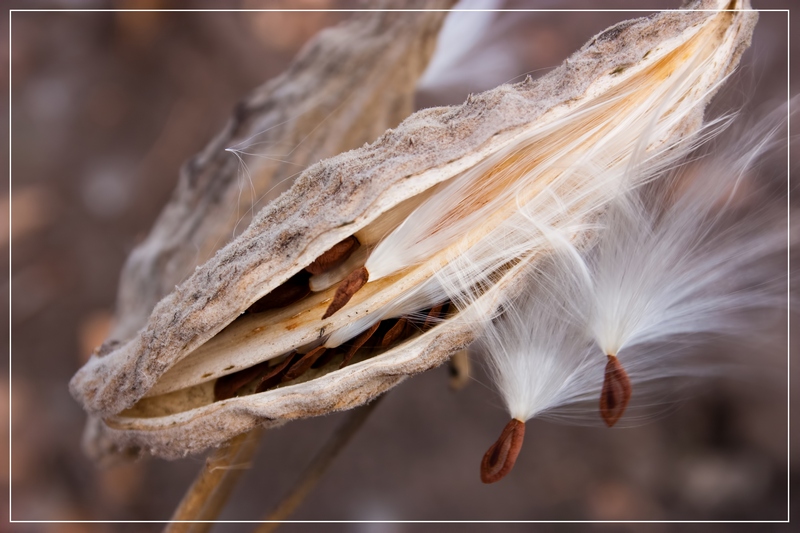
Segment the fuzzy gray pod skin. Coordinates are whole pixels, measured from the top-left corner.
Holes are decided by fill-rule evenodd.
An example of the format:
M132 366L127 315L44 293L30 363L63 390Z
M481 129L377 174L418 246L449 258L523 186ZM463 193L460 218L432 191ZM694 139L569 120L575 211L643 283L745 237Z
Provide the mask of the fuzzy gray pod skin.
M243 156L253 197L266 202L277 197L285 177L318 161L358 147L400 123L413 111L414 89L433 52L445 13L407 13L402 18L379 12L357 14L340 25L322 31L308 43L284 73L262 85L238 103L228 124L202 151L188 160L181 169L179 184L146 239L131 252L121 275L114 327L108 338L117 342L131 339L146 323L156 303L191 275L197 265L209 258L234 234L236 227L245 228L250 221L250 210L232 218L230 206L237 204L242 193L240 160L225 149L242 146L246 152L256 151L256 157ZM396 6L410 9L450 7L456 0L404 0ZM273 157L259 157L258 146L294 147Z
M117 416L145 396L165 372L228 325L248 307L329 249L397 204L470 167L512 142L526 127L550 113L567 111L618 73L641 63L651 50L710 18L714 13L697 11L688 13L669 12L621 23L599 34L560 67L538 80L503 86L469 98L465 105L419 111L371 144L310 166L286 193L262 210L243 234L230 243L157 304L145 326L133 338L103 356L95 355L70 381L71 392L90 414L105 418L104 434L121 447L134 446L159 456L172 458L201 451L259 425L276 425L292 419L313 416L364 404L409 376L436 366L474 340L471 326L453 319L375 358L311 380L264 393L217 402L160 419ZM732 47L720 69L721 76L730 72L749 43L757 15L752 12L731 16ZM684 127L687 134L699 128L709 93ZM726 4L710 0L692 4L695 9L718 9ZM500 289L513 290L513 276L507 276Z

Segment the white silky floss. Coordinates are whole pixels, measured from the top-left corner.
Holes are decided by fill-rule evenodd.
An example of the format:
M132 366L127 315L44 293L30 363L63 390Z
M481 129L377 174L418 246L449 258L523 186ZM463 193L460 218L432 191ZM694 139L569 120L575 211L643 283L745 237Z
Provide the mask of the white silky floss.
M457 302L470 299L475 285L485 282L486 274L513 260L526 257L549 245L542 234L518 228L530 225L526 213L535 213L539 225L573 229L573 235L616 194L639 183L629 177L628 165L634 154L642 154L638 163L644 179L652 179L704 138L700 134L675 146L664 142L696 109L683 98L673 107L667 105L689 89L706 65L707 61L693 60L680 68L671 83L659 85L629 110L627 91L570 113L530 133L525 141L491 157L477 166L442 184L397 227L377 244L364 265L371 282L424 262L444 250L444 258L433 279L397 297L396 301L333 334L325 345L333 347L384 319L411 313L433 306L447 299ZM713 130L717 123L705 126L704 133Z
M601 229L591 249L579 250L566 233L530 216L530 232L542 231L553 246L553 254L530 265L528 292L505 304L505 315L488 325L480 344L492 377L512 418L522 422L543 414L581 415L586 409L569 410L569 406L601 395L601 413L610 382L622 378L602 374L603 355L616 365L622 362L634 387L650 387L661 378L695 374L698 367L686 360L685 342L701 334L754 335L753 327L741 319L754 310L785 306L786 277L776 273L776 256L787 251L785 215L766 204L764 177L755 172L759 161L776 145L785 124L773 115L733 145L693 162L681 164L656 183L624 192L610 203L599 223ZM649 182L660 173L650 175L634 162L630 165L632 183ZM625 410L628 398L612 397L618 404L614 413L602 413L611 426Z

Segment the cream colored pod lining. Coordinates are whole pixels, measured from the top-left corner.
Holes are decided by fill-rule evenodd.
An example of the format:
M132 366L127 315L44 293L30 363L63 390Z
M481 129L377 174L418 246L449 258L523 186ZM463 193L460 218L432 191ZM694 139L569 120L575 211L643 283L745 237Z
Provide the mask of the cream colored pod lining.
M747 2L704 1L693 4L692 10L666 12L618 24L601 33L545 77L473 95L463 105L419 111L371 144L312 165L298 178L292 188L262 210L244 233L227 245L157 304L142 331L108 354L93 356L71 381L71 392L90 414L103 420L97 428L120 449L135 447L161 457L177 457L204 450L252 428L354 407L369 401L409 376L439 365L474 340L475 321L492 315L507 295L514 292L524 263L547 251L533 247L505 258L481 292L467 307L453 308L432 327L411 329L397 342L364 350L342 369L337 359L263 392L215 400L216 379L292 353L311 351L335 333L367 316L393 318L386 309L433 279L465 254L493 238L517 212L520 203L539 202L542 210L554 209L553 225L587 222L613 193L614 182L570 168L578 161L610 176L621 175L643 132L657 132L644 148L668 160L670 146L701 128L704 108L749 43L757 17ZM335 245L355 234L361 243L360 257L348 261L357 266L388 231L395 229L423 201L470 172L493 211L482 223L465 229L414 264L365 284L340 311L321 319L337 288L337 282L282 308L257 313L241 314ZM561 212L547 202L552 194L569 199ZM451 207L455 217L470 212Z

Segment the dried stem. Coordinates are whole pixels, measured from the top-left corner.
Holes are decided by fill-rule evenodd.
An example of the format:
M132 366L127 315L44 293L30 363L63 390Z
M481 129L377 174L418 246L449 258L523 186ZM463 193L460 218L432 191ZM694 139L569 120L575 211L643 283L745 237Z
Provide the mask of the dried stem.
M256 529L254 533L269 533L275 531L282 521L287 519L312 491L321 477L341 451L360 428L383 397L379 396L376 400L351 411L345 421L335 432L306 469L295 486L290 492L265 519L270 522L263 524Z
M263 430L258 428L234 438L207 458L204 468L190 487L171 518L172 522L164 529L165 533L202 533L208 531L224 506L242 473L248 466L258 446ZM205 522L179 522L181 521L207 521Z

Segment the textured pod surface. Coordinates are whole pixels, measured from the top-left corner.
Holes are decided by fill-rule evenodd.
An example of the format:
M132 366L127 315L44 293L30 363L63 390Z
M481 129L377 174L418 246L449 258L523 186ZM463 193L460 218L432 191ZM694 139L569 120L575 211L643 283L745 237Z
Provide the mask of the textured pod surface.
M447 13L440 12L388 13L358 13L339 25L322 31L303 48L285 73L263 84L238 103L228 124L203 150L184 163L176 189L146 239L132 251L121 274L114 325L105 342L95 352L101 356L111 352L136 334L146 323L156 303L192 274L198 263L212 256L233 234L246 228L253 210L231 217L231 206L242 203L242 180L246 180L254 209L266 204L289 186L296 171L322 159L361 146L402 121L413 111L414 89L434 49L438 32ZM90 416L84 437L84 449L93 457L112 460L119 451L115 443L105 438L105 424ZM444 9L453 5L455 0L420 1L402 0L395 5L404 8L436 7ZM225 149L241 150L236 155Z
M231 235L247 226L253 213L250 209L231 217L231 206L244 201L242 195L249 192L257 209L278 196L292 181L286 178L315 162L363 145L403 121L413 110L413 91L434 49L445 13L405 13L402 17L380 12L356 14L341 25L322 31L301 52L286 72L262 85L238 103L226 128L181 168L180 181L169 204L164 209L146 239L130 254L121 276L116 323L109 339L127 340L143 327L157 302L188 277L198 264L212 256ZM455 0L420 1L404 0L398 8L450 7ZM237 150L236 157L225 149Z
M157 305L144 328L133 338L102 357L95 355L70 383L73 394L89 412L104 417L108 435L119 444L142 447L155 454L170 457L200 451L260 424L277 424L290 419L312 416L365 403L408 376L437 365L472 341L473 329L458 315L380 355L333 372L316 372L277 390L213 402L213 379L256 364L292 347L308 344L313 330L319 337L354 320L360 304L381 303L381 294L423 282L437 266L420 267L367 285L350 309L320 321L333 289L321 292L276 313L271 324L254 326L240 319L224 335L219 333L254 303L344 239L359 231L399 204L472 167L525 137L526 132L604 97L646 69L670 77L669 65L680 64L681 56L698 52L693 47L681 48L702 30L716 36L713 49L701 51L711 56L713 67L695 90L689 92L697 112L672 133L678 137L692 132L701 124L703 109L718 83L733 68L750 39L755 13L673 12L619 24L600 34L559 68L537 81L502 87L470 98L463 106L420 111L370 145L311 166L288 192L262 211L242 235L219 252ZM484 314L490 314L504 291L513 291L516 269L512 267L485 297ZM272 353L242 350L235 362L230 355L249 338L262 339ZM702 2L702 8L728 7L719 2ZM191 368L212 369L197 375ZM215 341L225 348L209 348ZM205 366L195 364L205 357Z

